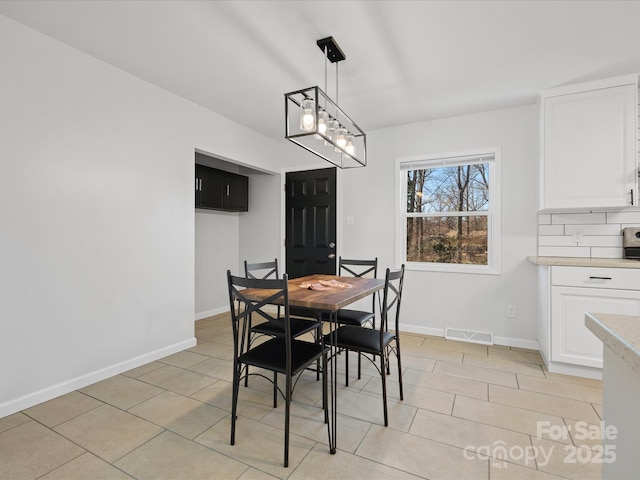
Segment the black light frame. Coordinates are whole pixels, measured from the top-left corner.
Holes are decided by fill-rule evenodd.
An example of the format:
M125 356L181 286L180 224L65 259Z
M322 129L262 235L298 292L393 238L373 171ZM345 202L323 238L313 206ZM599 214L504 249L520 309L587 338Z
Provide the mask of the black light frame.
M366 133L317 85L285 94L285 138L342 169L366 166ZM345 127L352 136L355 147L355 151L352 155L332 141L329 137L318 130L318 114L322 108L334 119L338 120L341 126ZM315 127L313 131L308 131L300 129L298 116L301 106L301 102L305 99L312 99L315 103ZM317 41L318 46L332 63L336 63L345 59L345 55L332 37L327 37Z

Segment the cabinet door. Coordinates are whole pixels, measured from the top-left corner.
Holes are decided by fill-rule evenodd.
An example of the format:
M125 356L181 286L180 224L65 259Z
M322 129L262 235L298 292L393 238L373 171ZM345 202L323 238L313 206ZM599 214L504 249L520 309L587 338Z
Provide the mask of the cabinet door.
M635 143L636 103L636 86L631 84L544 98L543 103L543 208L588 207L617 207L632 205L632 194L634 204L638 205Z
M199 180L200 188L199 195L195 195L198 203L195 205L200 208L219 209L223 209L224 191L223 177L218 170L212 169L204 166L196 165L196 176Z
M224 208L229 210L238 211L248 211L248 177L240 175L226 174L225 177Z
M603 347L602 343L585 325L585 312L615 314L640 315L640 292L632 290L621 290L554 286L551 290L551 360L561 362L592 367L602 367L602 357Z

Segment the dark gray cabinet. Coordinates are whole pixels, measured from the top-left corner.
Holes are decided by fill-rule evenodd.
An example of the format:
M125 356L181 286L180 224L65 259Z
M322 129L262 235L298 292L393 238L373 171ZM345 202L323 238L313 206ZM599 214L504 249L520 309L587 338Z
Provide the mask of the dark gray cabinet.
M242 212L248 211L248 178L249 177L197 164L195 166L195 208Z

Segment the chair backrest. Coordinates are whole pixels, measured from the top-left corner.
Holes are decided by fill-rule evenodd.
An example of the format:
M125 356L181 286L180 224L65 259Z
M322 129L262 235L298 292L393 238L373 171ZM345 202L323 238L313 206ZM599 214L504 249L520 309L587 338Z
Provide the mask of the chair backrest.
M377 265L378 259L370 260L366 260L344 259L339 256L339 275L342 275L346 272L355 277L364 277L372 273L372 278L377 278Z
M404 263L399 270L391 270L387 268L385 276L385 285L383 291L383 297L381 309L381 326L380 324L381 333L388 330L388 324L390 320L397 335L399 328L400 309L405 267Z
M244 263L245 277L253 279L267 279L272 278L276 279L279 278L277 257L274 261L252 263L248 263L245 259ZM280 306L277 306L278 317L280 317Z
M234 357L236 358L250 346L248 328L250 315L259 315L267 320L282 323L286 342L287 368L290 369L291 335L289 317L288 282L288 277L285 273L282 279L261 279L233 276L228 269L227 273L231 316L234 340ZM271 295L261 301L253 301L246 297L245 289L265 289L272 290ZM271 313L272 309L265 308L276 303L283 308L284 314L275 316Z
M338 264L339 266L338 274L343 276L345 272L355 277L364 277L377 278L377 265L378 261L377 257L372 260L343 259L340 255ZM375 293L372 297L372 312L375 313L376 296Z
M274 261L254 263L248 263L245 259L244 263L245 275L248 278L254 279L258 278L260 279L275 278L279 278L278 270L277 257Z

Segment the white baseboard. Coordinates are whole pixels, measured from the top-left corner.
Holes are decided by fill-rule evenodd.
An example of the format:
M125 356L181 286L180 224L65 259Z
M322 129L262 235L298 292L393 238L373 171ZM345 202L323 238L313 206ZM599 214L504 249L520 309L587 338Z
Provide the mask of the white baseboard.
M224 313L230 312L230 308L228 307L223 307L209 310L207 311L201 312L195 315L195 322L206 318ZM265 307L265 311L270 311L274 313L278 310L276 306L266 305Z
M404 324L400 325L401 331L426 335L440 337L445 337L445 329L441 329L428 327L424 327L415 325L408 325Z
M494 336L494 344L535 350L540 350L539 343L535 340L520 339L505 337L500 337ZM445 337L445 329L426 327L414 325L407 325L405 324L401 326L402 331L440 337Z
M229 306L225 306L227 307L221 307L201 312L195 314L195 321L196 321L209 317L223 313L230 311L229 310Z
M520 348L533 350L540 351L540 346L537 340L533 340L521 339L505 337L498 337L494 336L494 342L496 345L500 345Z
M196 345L196 337L189 339L139 356L66 381L0 404L0 418L10 415L52 399L87 386L100 381L146 364L192 347Z
M543 356L547 370L552 373L574 376L598 380L602 380L603 376L602 368L590 367L576 365L572 365L559 362L550 362Z

